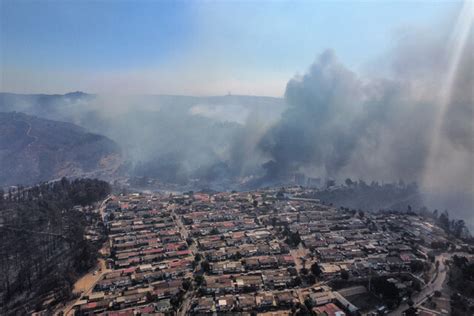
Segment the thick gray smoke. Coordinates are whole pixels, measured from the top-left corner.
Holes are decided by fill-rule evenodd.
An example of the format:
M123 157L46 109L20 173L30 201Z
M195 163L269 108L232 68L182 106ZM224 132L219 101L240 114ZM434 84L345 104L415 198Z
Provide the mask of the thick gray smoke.
M303 171L313 172L317 175L336 178L343 173L362 178L384 179L389 180L400 178L411 179L422 171L429 141L428 137L430 120L430 105L416 99L409 83L401 81L363 78L348 69L337 60L334 52L326 50L304 76L294 78L288 83L285 96L288 106L279 123L269 130L261 142L261 149L271 154L273 160L266 164L269 177L286 177L291 173Z
M311 175L340 179L348 176L367 180L390 181L401 179L418 182L425 193L425 202L432 206L464 210L464 218L472 218L474 199L474 132L473 128L474 88L474 61L473 30L471 22L463 43L451 42L452 33L429 35L412 31L401 38L391 55L391 67L385 78L357 74L339 62L334 52L328 51L322 53L305 75L296 77L288 82L285 95L288 107L277 124L267 132L260 142L260 149L272 157L264 166L266 170L266 182L281 180L296 172L302 172ZM451 51L459 49L457 57Z
M166 96L148 96L118 97L71 94L63 96L23 96L1 95L0 111L19 111L52 119L72 122L115 140L123 149L131 175L145 175L169 182L184 184L197 180L216 189L235 187L242 183L249 185L275 184L287 181L292 174L301 172L309 176L340 180L347 178L381 181L416 181L425 192L426 203L433 207L464 210L466 218L471 218L474 201L474 153L473 110L474 62L472 24L468 26L468 34L461 46L454 26L437 26L435 32L410 29L400 33L393 48L370 74L354 72L344 65L331 50L322 53L304 76L296 76L287 83L285 99L260 97L232 96L202 98Z
M126 175L146 176L167 183L188 184L192 182L198 187L210 187L218 189L237 187L241 176L258 174L264 160L255 149L261 136L269 125L277 121L284 108L284 100L280 98L244 96L197 97L179 96L116 96L92 95L81 93L70 93L65 95L24 95L0 94L0 112L17 111L54 120L71 122L84 127L93 132L107 136L119 144L124 155Z

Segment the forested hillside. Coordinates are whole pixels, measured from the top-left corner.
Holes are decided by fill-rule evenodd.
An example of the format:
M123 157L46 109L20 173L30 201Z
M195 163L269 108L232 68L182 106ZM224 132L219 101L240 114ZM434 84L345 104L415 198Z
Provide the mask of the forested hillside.
M418 208L423 207L420 193L415 183L407 184L402 182L398 183L381 184L374 182L367 184L363 181L353 181L347 178L345 186L333 187L321 190L316 190L309 193L305 193L303 197L314 198L319 199L327 203L331 203L337 206L346 207L354 209L373 210L373 211L384 210L393 210L404 211L410 208Z
M90 225L101 226L98 213L89 212L87 206L106 197L111 190L107 182L97 180L85 179L70 181L64 178L60 181L42 184L29 188L18 188L5 193L0 191L0 300L2 308L0 314L4 315L23 314L41 308L41 303L48 298L52 306L57 301L64 301L71 295L71 288L78 275L90 269L96 261L99 243L91 243L85 239L85 229Z

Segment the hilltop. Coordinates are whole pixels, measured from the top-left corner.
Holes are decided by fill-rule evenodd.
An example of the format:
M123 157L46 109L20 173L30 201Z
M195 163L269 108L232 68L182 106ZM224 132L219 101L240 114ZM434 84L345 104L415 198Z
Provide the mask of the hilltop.
M87 174L102 176L115 172L121 162L121 152L119 146L111 140L101 135L90 133L85 129L74 124L44 119L16 112L0 113L0 166L0 186L14 185L19 184L26 185L66 176L81 176Z

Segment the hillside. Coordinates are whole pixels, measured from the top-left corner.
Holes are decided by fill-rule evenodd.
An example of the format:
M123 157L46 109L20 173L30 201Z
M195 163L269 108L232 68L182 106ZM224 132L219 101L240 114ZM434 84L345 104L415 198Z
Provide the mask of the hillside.
M97 258L97 250L102 245L104 230L99 214L88 207L103 199L110 193L110 185L106 182L94 179L78 179L71 181L64 178L59 181L38 185L25 189L10 191L4 196L0 189L0 250L3 255L0 261L0 315L30 315L30 311L42 308L41 302L53 304L66 301L70 298L72 286L77 278L95 265Z
M345 207L353 209L358 209L375 211L382 210L391 210L404 211L410 208L417 209L423 206L421 195L416 184L390 183L381 185L375 182L369 185L362 181L356 182L351 181L350 185L333 188L318 190L311 192L307 192L300 197L315 198L327 203L331 203L339 207Z
M0 113L0 166L0 186L14 185L19 184L26 185L42 181L59 178L65 176L94 175L104 177L113 172L118 168L121 162L121 155L119 147L111 140L101 135L93 134L74 124L42 119L37 117L15 112L9 113Z
M10 112L15 111L48 119L76 124L85 128L91 132L106 136L118 144L127 163L123 168L130 176L151 177L167 183L187 184L199 182L201 187L211 187L215 189L221 189L229 183L235 183L235 178L256 174L267 159L256 154L259 138L270 125L278 120L286 105L283 99L270 97L233 95L206 97L159 95L109 96L75 92L62 95L50 95L40 94L32 95L0 93L0 112Z

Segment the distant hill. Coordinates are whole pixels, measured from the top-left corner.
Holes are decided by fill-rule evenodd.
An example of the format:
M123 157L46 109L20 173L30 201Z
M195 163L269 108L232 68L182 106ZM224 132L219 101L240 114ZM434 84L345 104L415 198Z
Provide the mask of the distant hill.
M119 146L111 140L103 136L91 133L83 128L73 124L43 119L16 112L0 113L0 186L15 185L19 184L26 185L67 176L71 177L89 175L104 177L115 172L121 164L121 152Z
M202 187L210 187L221 189L229 183L237 183L235 177L255 176L267 158L255 153L260 137L268 127L279 119L286 106L284 99L271 97L234 95L203 97L164 95L97 95L80 92L73 92L62 95L0 93L0 112L19 112L52 120L72 123L84 127L90 132L106 136L119 145L126 163L123 169L133 176L155 178L162 182L183 184L192 183L204 183Z
M162 110L171 110L181 112L191 111L189 113L209 117L220 120L228 120L245 119L244 115L251 111L257 111L263 115L275 118L279 116L286 104L282 98L259 96L233 95L219 96L201 96L203 97L172 95L145 95L123 96L103 96L76 91L64 94L21 94L0 92L0 112L8 112L15 111L47 118L77 123L84 127L81 120L88 119L91 115L96 115L102 112L104 105L113 104L115 110L122 110L132 109L133 111L146 112Z

